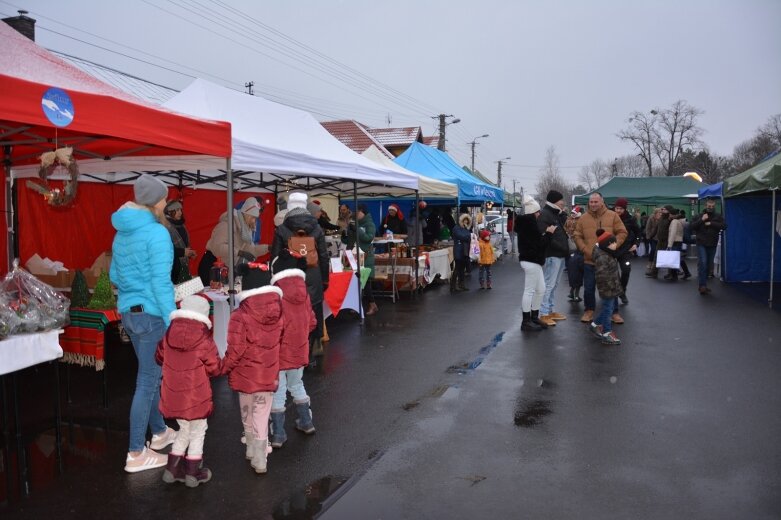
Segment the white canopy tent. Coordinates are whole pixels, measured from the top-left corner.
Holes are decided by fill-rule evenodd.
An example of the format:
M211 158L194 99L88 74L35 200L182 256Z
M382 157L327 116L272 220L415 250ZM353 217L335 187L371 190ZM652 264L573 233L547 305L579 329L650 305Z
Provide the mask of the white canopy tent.
M394 162L379 150L376 145L370 145L361 155L387 168L401 172L417 176L419 180L419 186L418 191L420 198L441 198L456 199L458 196L458 187L454 184L424 176L408 170L400 166Z
M361 193L409 193L418 189L418 176L413 173L380 165L350 150L325 130L309 113L258 97L235 91L201 79L197 79L185 89L164 104L166 108L197 117L208 118L207 114L220 115L218 119L230 122L232 130L232 165L234 179L253 187L275 191L301 189L319 194L357 190ZM224 188L224 177L203 171L202 175Z

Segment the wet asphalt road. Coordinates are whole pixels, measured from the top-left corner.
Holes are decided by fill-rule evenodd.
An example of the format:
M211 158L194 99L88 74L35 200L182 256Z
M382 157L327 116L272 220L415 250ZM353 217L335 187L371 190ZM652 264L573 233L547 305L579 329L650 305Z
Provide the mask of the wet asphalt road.
M735 289L715 281L711 297L698 296L695 281L672 283L642 277L642 260L636 260L629 291L630 304L620 309L628 323L615 328L624 345L605 348L578 321L582 306L566 302L566 281L559 285L557 309L570 317L548 331L520 333L519 306L522 275L517 263L506 260L495 266L493 291L478 291L475 269L470 292L451 296L445 286L428 289L415 301L379 301L381 312L362 327L350 316L328 321L331 340L323 367L305 375L318 432L309 438L293 430L293 412L288 410L288 443L269 457L269 474L256 477L243 458L237 402L222 378L214 382L216 401L206 440L206 460L214 473L213 481L194 490L160 482L160 470L128 476L122 469L134 362L120 346L108 358L112 403L105 412L99 405L99 376L80 368L70 372L74 403L66 409L66 473L49 481L35 477L32 497L0 507L2 518L42 518L57 512L60 516L100 518L230 517L235 518L415 519L428 518L781 518L781 382L780 315ZM38 410L47 393L26 395L25 407ZM48 472L34 467L32 476ZM45 445L45 436L33 440Z

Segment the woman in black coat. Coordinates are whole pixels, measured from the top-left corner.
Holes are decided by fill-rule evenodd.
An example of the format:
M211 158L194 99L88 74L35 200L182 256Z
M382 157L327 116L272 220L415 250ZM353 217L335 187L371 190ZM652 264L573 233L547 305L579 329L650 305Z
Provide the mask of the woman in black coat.
M545 281L542 267L545 263L545 251L557 226L551 225L541 232L538 228L537 220L540 214L540 206L532 197L524 196L524 214L516 219L514 229L518 239L519 260L525 275L524 288L521 304L523 317L521 326L521 330L540 330L548 327L539 318L539 312L545 292Z

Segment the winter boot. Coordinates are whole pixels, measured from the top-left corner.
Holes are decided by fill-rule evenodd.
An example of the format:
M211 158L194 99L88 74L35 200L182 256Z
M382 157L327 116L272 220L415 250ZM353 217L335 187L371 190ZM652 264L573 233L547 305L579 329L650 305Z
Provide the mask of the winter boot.
M584 300L579 295L580 290L580 286L574 288L574 293L575 297L574 301L576 302L580 302Z
M314 338L311 340L310 349L313 357L319 357L323 356L324 352L321 338Z
M270 443L273 448L281 448L286 441L285 422L285 411L276 412L272 411L270 415L271 419L270 430Z
M168 455L168 460L162 479L166 483L185 482L185 477L186 475L184 461L184 456L180 455L174 455L170 452Z
M245 458L251 461L254 455L255 446L253 442L254 440L254 434L246 430L244 433L246 444L246 449Z
M461 282L459 282L458 285L457 290L463 292L463 291L467 291L469 290L465 285L463 281Z
M541 330L541 327L539 326L531 320L531 312L522 312L523 317L521 327L521 331L532 331Z
M253 439L254 449L254 455L251 461L251 465L257 474L263 474L267 473L267 449L268 439L257 440L259 439Z
M531 320L534 324L538 325L540 329L547 329L548 325L539 318L539 310L532 310L531 313Z
M309 402L305 402L301 403L295 403L298 418L295 420L296 428L306 434L311 434L315 433L315 428L313 424L311 411Z
M574 302L576 301L575 288L573 287L571 287L569 292L568 299L570 302Z
M208 468L204 467L202 459L193 459L185 458L186 469L185 486L192 488L197 487L199 484L208 482L212 478L212 473Z

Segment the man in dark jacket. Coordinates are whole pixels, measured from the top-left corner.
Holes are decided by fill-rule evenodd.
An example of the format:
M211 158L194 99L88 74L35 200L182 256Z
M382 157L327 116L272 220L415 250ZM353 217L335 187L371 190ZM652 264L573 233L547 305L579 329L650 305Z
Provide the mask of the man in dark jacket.
M691 224L691 230L696 236L696 242L698 250L698 282L700 294L707 294L711 292L707 285L708 274L712 272L714 259L718 243L720 230L725 229L723 216L715 211L716 201L710 197L706 202L706 207L702 214L695 216Z
M620 278L623 291L619 297L624 304L629 304L626 291L631 271L631 259L642 237L640 229L635 219L627 210L628 201L624 198L618 198L615 203L615 211L621 219L627 231L627 237L620 247L616 251L615 256L618 260L621 273Z
M464 277L466 269L470 261L471 229L472 222L471 217L465 213L460 215L458 225L454 226L452 230L452 235L454 244L453 250L455 265L455 271L451 276L451 292L459 292L469 290L465 285Z
M317 320L317 326L310 335L310 350L315 357L322 354L321 339L323 335L323 294L329 283L330 260L326 244L324 233L317 220L307 208L307 194L299 192L294 192L289 195L288 202L288 211L281 226L276 228L271 251L272 259L277 257L282 249L288 248L288 240L300 230L304 231L306 236L314 238L318 259L318 265L306 268L306 283L312 307Z
M554 326L557 320L565 320L567 316L554 311L555 301L555 291L569 253L568 238L564 226L566 219L566 215L563 211L565 205L563 193L551 189L546 197L546 204L541 210L537 223L540 233L544 233L549 226L554 226L555 230L545 249L545 262L543 266L543 271L545 286L545 291L540 310L540 320L549 326Z

